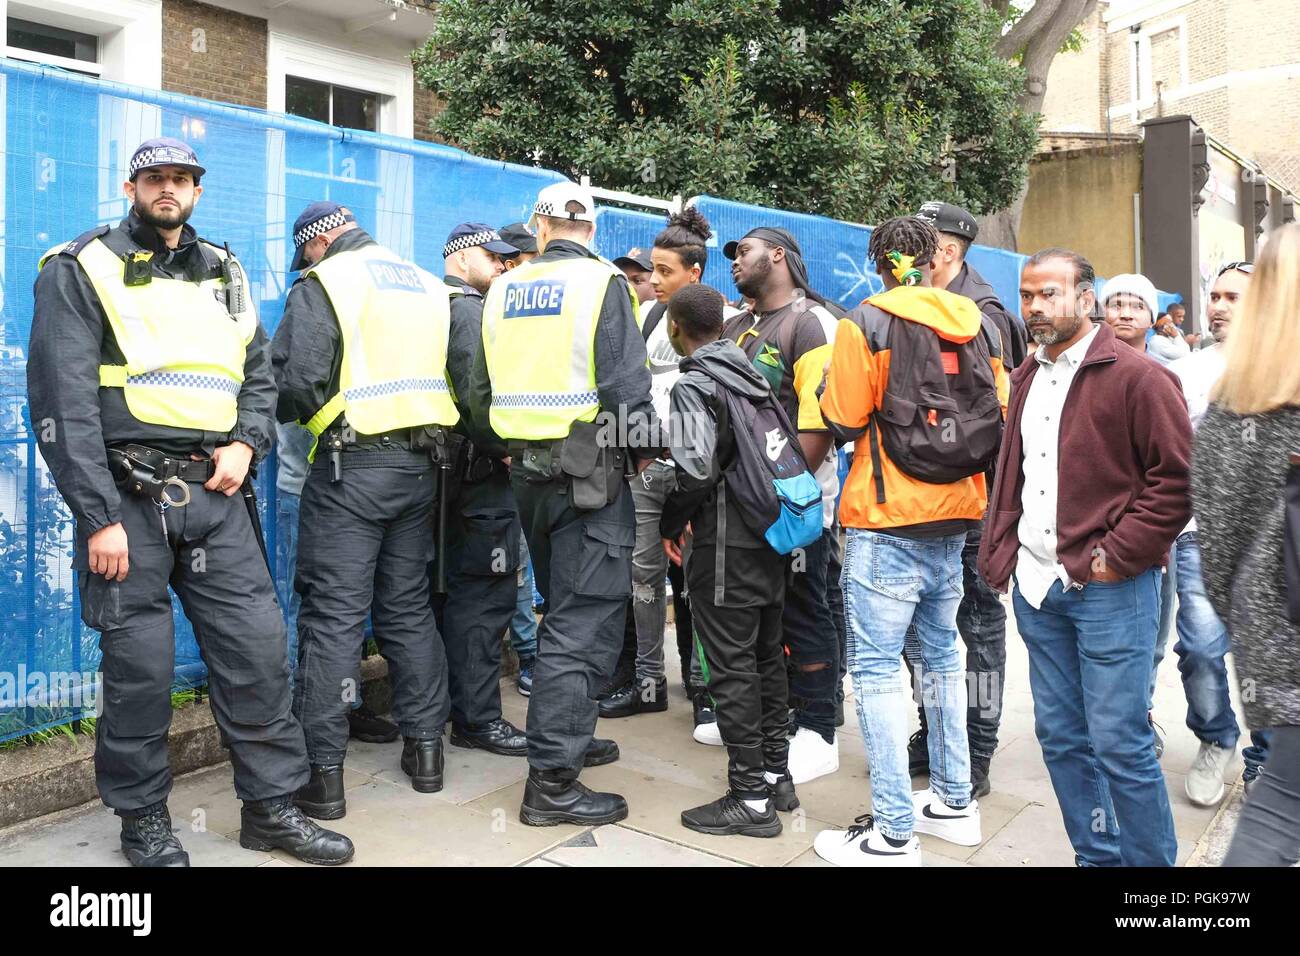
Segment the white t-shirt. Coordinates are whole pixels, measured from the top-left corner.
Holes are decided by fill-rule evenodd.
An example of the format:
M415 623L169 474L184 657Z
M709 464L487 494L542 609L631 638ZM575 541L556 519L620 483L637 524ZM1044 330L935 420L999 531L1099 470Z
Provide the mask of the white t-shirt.
M1208 409L1210 392L1225 369L1224 351L1220 344L1215 343L1171 364L1168 369L1178 376L1183 389L1193 429L1197 427ZM1196 531L1196 524L1194 516L1182 533Z

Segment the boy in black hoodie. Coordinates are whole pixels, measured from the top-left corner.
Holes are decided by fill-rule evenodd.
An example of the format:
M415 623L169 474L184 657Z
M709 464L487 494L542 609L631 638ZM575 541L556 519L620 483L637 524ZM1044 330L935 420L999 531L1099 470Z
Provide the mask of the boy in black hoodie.
M769 386L735 342L722 338L724 299L717 291L697 283L678 290L667 303L669 341L684 358L679 367L683 374L671 391L671 454L677 471L677 489L665 502L660 528L670 560L680 565L686 547L685 577L699 653L710 696L715 702L718 728L729 753L729 792L717 801L681 813L683 825L698 832L773 837L783 829L775 810L790 811L799 805L788 769L788 691L781 627L785 583L784 560L747 523L725 493L724 471L735 449L719 387L758 402L769 394Z

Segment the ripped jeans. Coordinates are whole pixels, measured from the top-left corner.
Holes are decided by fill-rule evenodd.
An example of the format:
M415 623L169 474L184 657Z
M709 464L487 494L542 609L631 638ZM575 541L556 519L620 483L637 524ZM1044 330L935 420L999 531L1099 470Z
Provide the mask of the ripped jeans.
M633 614L637 633L637 649L635 673L637 682L662 680L665 675L664 652L664 633L666 622L666 581L668 559L663 549L659 526L665 500L676 488L676 474L673 464L654 461L641 474L628 479L636 513L636 541L632 565Z

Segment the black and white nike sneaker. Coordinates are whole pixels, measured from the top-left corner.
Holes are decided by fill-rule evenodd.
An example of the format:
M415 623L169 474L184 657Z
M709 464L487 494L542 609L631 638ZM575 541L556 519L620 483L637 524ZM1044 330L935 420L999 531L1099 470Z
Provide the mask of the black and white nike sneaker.
M930 788L912 793L914 809L914 832L927 834L961 846L977 846L982 842L980 816L978 804L973 798L963 809L952 809Z
M872 814L855 817L855 824L846 830L823 830L814 839L814 850L819 857L836 866L853 867L921 867L920 841L914 836L901 847L892 846L880 832L875 829Z

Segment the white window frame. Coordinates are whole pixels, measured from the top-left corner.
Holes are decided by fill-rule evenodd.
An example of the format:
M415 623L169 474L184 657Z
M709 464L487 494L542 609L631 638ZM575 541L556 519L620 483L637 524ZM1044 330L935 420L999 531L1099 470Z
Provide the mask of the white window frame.
M97 0L92 4L75 0L0 0L0 13L5 29L4 53L15 59L96 74L104 79L152 89L162 89L162 0ZM11 17L99 36L98 63L94 64L10 47L7 36L7 21Z
M414 126L413 70L409 62L401 63L336 48L271 31L268 37L267 78L267 109L276 112L285 112L286 78L291 76L379 95L378 133L413 138Z

